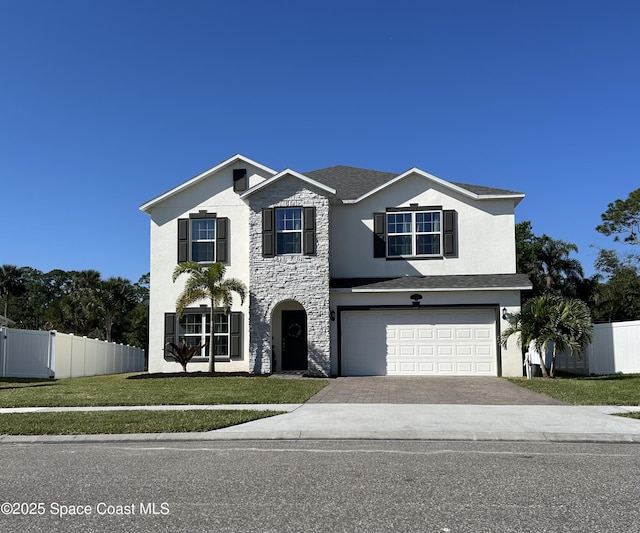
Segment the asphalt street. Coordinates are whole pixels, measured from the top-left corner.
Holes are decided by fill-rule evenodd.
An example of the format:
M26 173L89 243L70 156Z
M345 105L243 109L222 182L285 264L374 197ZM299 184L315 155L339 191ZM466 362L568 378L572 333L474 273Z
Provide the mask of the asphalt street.
M182 441L157 443L3 444L0 466L1 533L8 532L231 532L485 532L581 532L640 531L640 510L637 497L640 474L640 445L631 444L528 442L445 442L365 440L330 440L262 441Z

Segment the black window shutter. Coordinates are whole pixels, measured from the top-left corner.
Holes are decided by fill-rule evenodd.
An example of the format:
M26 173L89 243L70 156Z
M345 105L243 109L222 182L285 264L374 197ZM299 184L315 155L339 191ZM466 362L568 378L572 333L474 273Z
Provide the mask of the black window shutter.
M215 261L229 264L229 219L221 217L216 219L216 252Z
M274 257L275 253L275 241L274 212L274 208L267 208L262 211L263 224L262 229L263 248L262 253L263 257Z
M242 192L248 189L248 178L246 169L233 169L233 190L236 192Z
M230 315L230 324L229 328L230 334L230 340L229 353L230 357L242 357L242 312L232 312Z
M455 210L443 210L443 256L457 256L457 218Z
M303 210L303 255L315 255L316 251L316 235L315 212L315 207L305 207Z
M167 345L172 342L177 344L176 335L176 313L165 313L164 330L164 350L165 356L167 353Z
M178 219L178 262L185 262L189 260L189 219Z
M385 236L386 214L383 212L373 213L374 232L373 237L374 240L373 245L373 255L375 258L386 257L386 240Z

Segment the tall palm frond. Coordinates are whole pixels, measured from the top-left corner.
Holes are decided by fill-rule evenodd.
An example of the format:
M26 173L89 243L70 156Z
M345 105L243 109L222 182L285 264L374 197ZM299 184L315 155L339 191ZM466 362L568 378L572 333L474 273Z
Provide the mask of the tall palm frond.
M226 270L224 265L218 262L207 265L194 262L185 262L178 265L174 270L172 277L174 282L184 274L188 275L183 290L176 300L176 311L180 316L188 306L203 300L209 300L211 307L211 323L213 324L215 309L221 307L228 316L233 304L233 292L239 295L242 304L244 302L247 291L246 287L240 279L224 277ZM212 326L211 330L209 366L209 372L215 372L215 358L213 353L214 339L214 330Z

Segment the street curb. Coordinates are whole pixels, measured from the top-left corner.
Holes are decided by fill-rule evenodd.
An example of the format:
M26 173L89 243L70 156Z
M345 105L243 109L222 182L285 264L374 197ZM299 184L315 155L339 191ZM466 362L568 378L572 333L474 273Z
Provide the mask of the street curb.
M126 434L76 435L38 435L22 436L0 435L0 444L89 444L112 443L124 444L129 443L213 442L245 441L312 440L380 440L445 441L506 442L555 442L578 443L640 443L640 435L626 434L582 433L548 433L544 432L514 433L471 432L377 431L279 431L269 432L247 431L226 432L222 429L209 432L197 433Z

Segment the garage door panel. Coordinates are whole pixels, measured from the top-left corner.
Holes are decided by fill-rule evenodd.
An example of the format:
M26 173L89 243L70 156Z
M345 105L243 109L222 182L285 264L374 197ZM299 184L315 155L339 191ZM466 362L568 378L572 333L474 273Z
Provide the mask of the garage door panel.
M435 353L433 345L420 345L418 346L419 350L419 356L424 357L433 357Z
M456 345L456 355L462 357L467 357L472 356L474 355L474 351L473 346L467 345Z
M497 375L495 324L495 311L488 309L463 310L377 311L347 311L342 314L342 375Z

